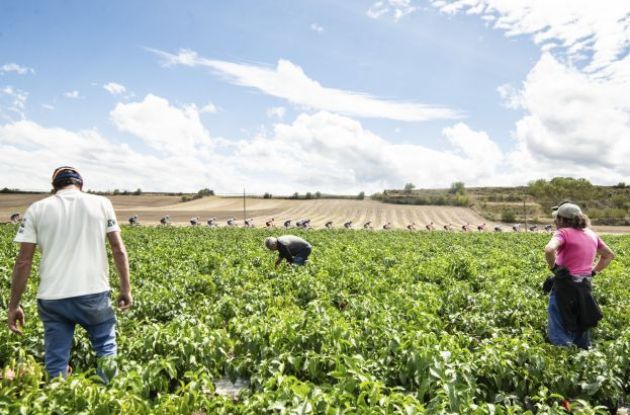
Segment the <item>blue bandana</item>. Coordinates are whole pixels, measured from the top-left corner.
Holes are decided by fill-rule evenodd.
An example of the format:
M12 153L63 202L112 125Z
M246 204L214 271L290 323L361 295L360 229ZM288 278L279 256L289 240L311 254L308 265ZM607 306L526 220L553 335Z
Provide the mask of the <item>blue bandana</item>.
M60 185L64 181L68 179L75 179L79 180L82 185L83 181L81 176L76 170L72 170L68 169L67 170L63 170L54 177L53 182L53 186L57 187L57 185Z

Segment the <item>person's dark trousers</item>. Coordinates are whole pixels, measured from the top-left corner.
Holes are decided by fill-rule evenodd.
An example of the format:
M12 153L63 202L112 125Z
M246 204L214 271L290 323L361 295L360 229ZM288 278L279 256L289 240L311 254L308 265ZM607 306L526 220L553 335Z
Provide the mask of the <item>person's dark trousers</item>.
M79 324L87 331L89 338L99 360L99 365L103 358L115 356L117 351L115 332L116 318L109 299L109 292L53 300L38 299L38 311L44 326L45 366L51 378L61 375L65 377L69 361L74 333L75 325ZM106 383L110 380L110 376L106 376L100 368L96 371Z
M292 264L297 265L305 265L308 258L311 253L312 249L313 248L309 245L296 254L293 259Z
M583 349L587 349L591 346L590 330L587 330L579 332L573 332L565 329L562 319L561 313L558 307L556 295L553 291L549 297L548 312L548 337L551 343L558 346L569 346L573 344Z

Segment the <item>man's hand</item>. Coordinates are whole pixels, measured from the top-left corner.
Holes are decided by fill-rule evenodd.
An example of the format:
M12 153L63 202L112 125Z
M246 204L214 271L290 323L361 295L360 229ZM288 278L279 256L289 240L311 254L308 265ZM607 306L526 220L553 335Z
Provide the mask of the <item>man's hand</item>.
M132 296L130 292L122 292L124 293L120 293L117 299L117 305L119 309L119 310L123 312L130 308L133 304L133 300Z
M24 313L20 305L20 300L23 292L25 291L28 278L30 274L32 262L36 246L36 243L26 243L24 242L20 244L20 250L14 266L11 284L11 294L8 306L8 315L7 322L10 330L15 333L21 335L23 334L21 329L25 323Z
M120 293L117 299L117 305L120 311L124 312L133 305L133 299L131 293L131 287L129 273L129 264L126 250L119 231L114 231L107 234L116 266L120 279Z
M19 335L23 335L21 328L24 327L25 321L25 317L22 309L19 305L17 308L10 308L8 311L8 325L10 330L15 333Z

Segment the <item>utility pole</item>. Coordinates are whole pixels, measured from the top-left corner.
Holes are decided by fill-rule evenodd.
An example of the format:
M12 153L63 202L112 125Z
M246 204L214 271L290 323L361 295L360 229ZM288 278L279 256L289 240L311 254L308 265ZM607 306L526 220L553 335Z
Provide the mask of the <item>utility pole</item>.
M246 192L244 187L243 192L243 211L244 219L243 217L244 223L247 219L246 202Z
M525 231L527 232L529 231L527 215L526 202L526 195L524 195L523 200L523 208L525 224Z

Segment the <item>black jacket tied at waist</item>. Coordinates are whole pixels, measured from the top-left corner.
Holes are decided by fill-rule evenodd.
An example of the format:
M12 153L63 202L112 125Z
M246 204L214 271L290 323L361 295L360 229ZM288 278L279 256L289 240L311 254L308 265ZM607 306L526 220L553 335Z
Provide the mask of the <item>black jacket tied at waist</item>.
M553 285L553 290L556 297L557 303L564 327L566 330L574 332L581 332L596 326L603 317L600 307L592 295L591 284L590 278L585 278L580 282L576 282L567 269L563 267L558 267L554 270Z

